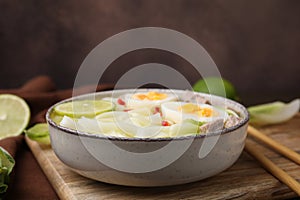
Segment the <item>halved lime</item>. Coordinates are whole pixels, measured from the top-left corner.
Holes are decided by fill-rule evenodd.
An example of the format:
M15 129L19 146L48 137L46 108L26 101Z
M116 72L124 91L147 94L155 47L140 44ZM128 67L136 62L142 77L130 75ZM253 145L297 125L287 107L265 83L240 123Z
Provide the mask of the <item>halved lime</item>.
M7 137L14 136L21 134L28 124L30 119L30 110L26 102L21 98L15 95L7 94L3 94L1 95L0 96L0 139Z
M35 125L29 129L25 131L26 135L31 139L36 141L40 143L49 144L50 144L50 138L49 134L48 125L47 123L40 123Z
M72 117L79 117L83 116L88 117L94 117L99 114L109 111L113 110L115 105L111 102L102 100L77 100L79 101L74 101L61 104L55 107L54 110L57 114L62 115L64 115Z

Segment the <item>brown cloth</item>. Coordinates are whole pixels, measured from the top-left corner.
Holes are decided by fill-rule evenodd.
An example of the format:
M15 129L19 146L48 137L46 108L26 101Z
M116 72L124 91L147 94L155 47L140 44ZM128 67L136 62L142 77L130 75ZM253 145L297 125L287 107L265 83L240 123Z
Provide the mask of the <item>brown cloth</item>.
M0 141L0 145L10 153L14 157L16 164L10 177L10 181L8 190L4 197L6 199L59 199L53 188L28 147L22 134L21 136L7 138ZM29 127L38 122L45 122L45 113L50 106L59 101L72 96L73 90L56 90L53 82L48 76L41 76L34 78L26 83L20 89L12 89L8 90L0 89L0 94L8 93L17 95L25 99L31 110L31 119ZM82 94L95 91L95 87L91 86L87 86L76 89L76 94ZM98 91L113 89L112 84L104 84L96 87Z

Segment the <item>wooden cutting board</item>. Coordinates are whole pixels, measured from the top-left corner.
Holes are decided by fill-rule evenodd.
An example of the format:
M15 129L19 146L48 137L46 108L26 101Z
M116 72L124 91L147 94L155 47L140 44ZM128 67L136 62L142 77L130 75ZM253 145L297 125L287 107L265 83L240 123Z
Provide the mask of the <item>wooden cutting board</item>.
M142 188L118 186L94 181L83 177L69 170L55 155L52 149L46 146L41 146L37 143L26 138L28 144L43 170L61 199L122 199L122 200L141 199L215 199L284 199L296 197L296 194L266 171L260 165L257 161L244 152L235 164L227 170L215 176L202 181L177 186L154 188ZM261 128L262 131L281 143L296 151L300 152L300 113L288 122L283 124ZM250 138L248 138L257 148L280 167L300 182L300 166L264 147L264 145L258 143Z

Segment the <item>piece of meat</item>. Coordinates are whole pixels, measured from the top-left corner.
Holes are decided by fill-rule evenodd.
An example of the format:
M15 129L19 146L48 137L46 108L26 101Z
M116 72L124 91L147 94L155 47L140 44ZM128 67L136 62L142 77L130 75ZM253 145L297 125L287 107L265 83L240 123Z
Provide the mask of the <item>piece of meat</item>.
M211 122L209 122L199 127L200 134L201 133L211 133L216 132L222 129L224 125L223 119L219 119L215 120Z
M188 91L188 89L184 95L183 95L181 99L186 102L193 102L199 104L210 104L208 100L205 99L205 98L198 94L196 94L192 91Z
M236 125L240 122L240 118L237 117L233 115L229 115L225 123L225 128L228 128Z

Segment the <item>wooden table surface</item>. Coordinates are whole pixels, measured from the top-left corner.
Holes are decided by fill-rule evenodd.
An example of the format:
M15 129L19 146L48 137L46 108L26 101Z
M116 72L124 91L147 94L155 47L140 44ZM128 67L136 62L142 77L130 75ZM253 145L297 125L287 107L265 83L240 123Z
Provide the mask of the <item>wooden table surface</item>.
M259 163L246 153L244 152L235 164L227 170L213 177L201 181L183 185L157 188L142 188L118 186L94 181L83 177L71 171L61 162L57 158L51 148L43 146L27 138L27 142L42 168L61 199L121 199L125 200L138 199L194 199L196 200L203 199L287 199L297 197L295 193L262 168ZM259 128L265 133L281 143L300 153L300 114L298 114L291 120L282 124ZM262 144L256 142L249 137L248 139L257 148L280 167L300 182L300 166L268 149Z

